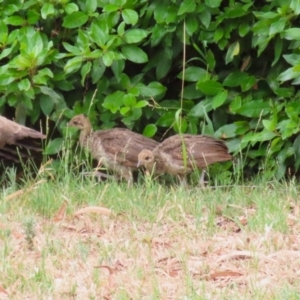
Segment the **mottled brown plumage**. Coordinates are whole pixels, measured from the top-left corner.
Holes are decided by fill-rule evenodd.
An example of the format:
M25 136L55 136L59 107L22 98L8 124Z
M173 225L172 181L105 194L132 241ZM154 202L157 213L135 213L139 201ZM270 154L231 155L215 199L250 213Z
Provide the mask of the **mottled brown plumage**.
M77 128L81 131L80 134L79 140L81 147L87 148L90 152L93 158L104 164L109 169L114 171L127 180L130 185L132 182L132 170L137 169L138 155L143 149L153 150L159 143L140 134L136 133L124 128L117 128L97 131L93 132L91 124L88 118L85 115L81 114L72 118L68 125Z
M224 141L205 135L196 135L184 134L182 135L175 135L168 138L161 143L151 151L146 149L140 152L138 156L138 166L145 166L148 172L153 172L156 174L161 174L168 173L174 175L178 175L182 178L186 175L198 169L204 169L209 165L218 162L227 161L232 159L232 156L228 153L228 149Z
M32 157L24 151L20 151L20 149L31 150L40 152L41 150L40 146L35 143L35 139L44 139L47 137L40 132L33 129L26 127L8 119L4 117L0 116L0 160L5 159L9 160L18 161L20 157Z

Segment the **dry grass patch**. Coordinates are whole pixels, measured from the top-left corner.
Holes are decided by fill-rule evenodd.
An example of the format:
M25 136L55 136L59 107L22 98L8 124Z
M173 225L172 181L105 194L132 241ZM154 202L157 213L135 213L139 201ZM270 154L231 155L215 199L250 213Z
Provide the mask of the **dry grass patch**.
M38 187L9 200L5 200L9 193L4 189L0 209L0 299L300 299L299 271L300 267L300 234L298 186L271 186L216 188L203 191L194 189L188 191L181 188L166 188L158 185L128 189L125 185L107 184L94 184L89 181L73 181L59 183L43 182Z

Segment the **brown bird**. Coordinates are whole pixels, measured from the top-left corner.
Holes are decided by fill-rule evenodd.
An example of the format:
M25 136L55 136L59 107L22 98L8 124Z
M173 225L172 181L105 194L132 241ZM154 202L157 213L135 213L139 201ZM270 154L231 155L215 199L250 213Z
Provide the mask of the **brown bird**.
M76 127L81 131L79 139L80 146L89 150L94 159L98 160L99 164L103 163L105 167L115 172L128 181L130 185L133 181L132 171L137 169L138 155L143 149L153 150L159 143L154 140L146 137L140 134L131 131L125 128L117 128L97 131L93 132L91 122L85 115L81 114L72 118L68 124L68 126Z
M199 182L202 186L204 183L204 169L209 165L218 162L227 161L232 159L232 156L228 153L228 149L224 141L205 135L180 134L169 137L153 149L152 151L145 149L140 152L138 156L138 166L145 166L146 170L155 174L161 174L168 173L172 175L178 175L182 182L185 183L185 175L186 175L198 169L202 169L201 177Z
M43 150L34 142L34 140L39 139L45 139L47 135L44 135L38 131L24 126L19 124L4 117L0 116L0 160L4 159L11 160L17 162L19 161L20 156L27 158L31 157L30 153L26 153L28 149L39 152ZM20 149L26 150L25 152Z

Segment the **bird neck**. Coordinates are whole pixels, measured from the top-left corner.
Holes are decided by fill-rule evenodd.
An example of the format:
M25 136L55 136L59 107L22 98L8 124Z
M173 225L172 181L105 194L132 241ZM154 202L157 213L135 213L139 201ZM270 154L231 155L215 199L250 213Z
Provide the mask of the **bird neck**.
M154 172L155 174L156 164L154 160L152 161L151 161L146 164L145 163L145 167L149 173L150 173Z
M81 130L79 140L80 144L82 147L86 147L87 145L87 140L90 135L92 132L92 127L90 121L88 121L84 129Z

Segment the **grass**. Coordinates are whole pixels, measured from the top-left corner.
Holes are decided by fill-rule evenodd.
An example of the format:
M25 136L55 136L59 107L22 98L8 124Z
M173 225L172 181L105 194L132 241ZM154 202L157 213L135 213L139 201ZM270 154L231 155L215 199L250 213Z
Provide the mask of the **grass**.
M300 255L299 186L295 183L262 182L202 189L196 188L186 188L174 185L165 186L153 181L142 182L129 189L126 184L108 181L99 183L92 179L68 174L52 178L42 173L34 180L28 177L20 187L14 181L13 171L9 172L10 182L2 190L0 196L0 299L288 299L300 299L300 285L299 281ZM92 212L77 213L80 209L91 207ZM110 209L110 215L100 207Z

